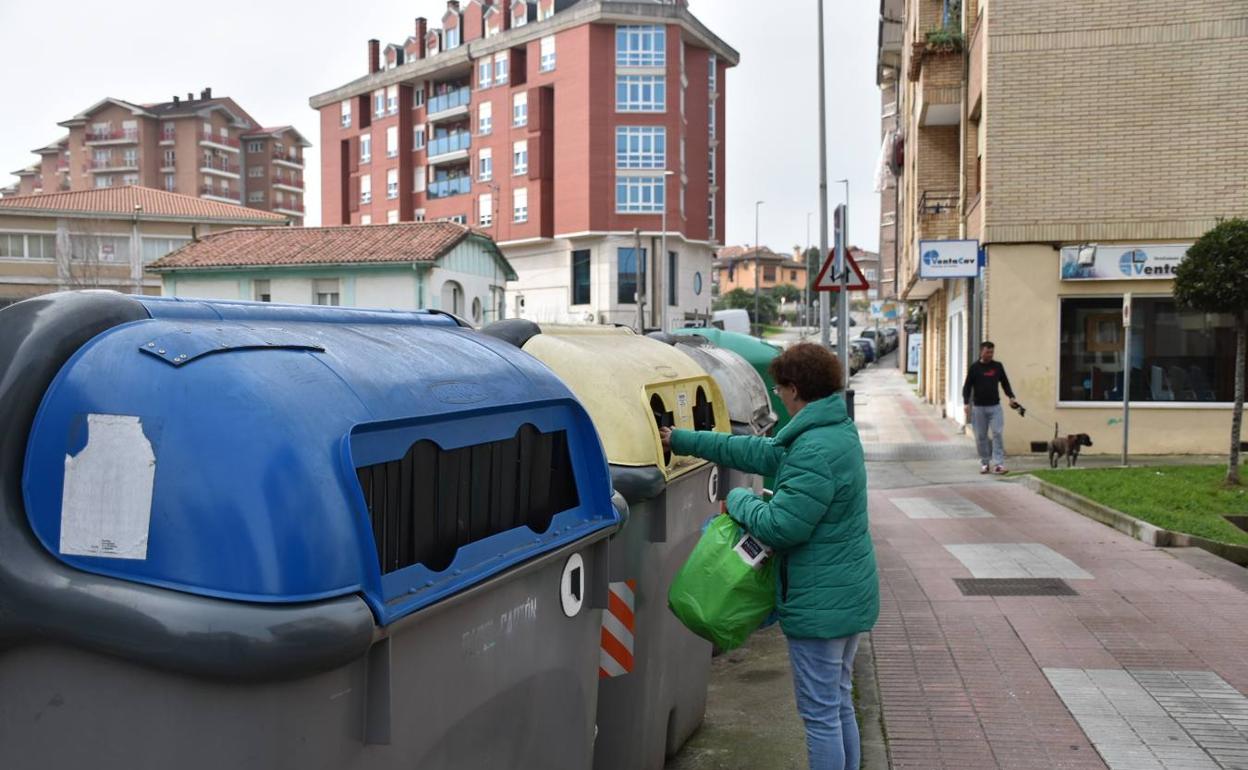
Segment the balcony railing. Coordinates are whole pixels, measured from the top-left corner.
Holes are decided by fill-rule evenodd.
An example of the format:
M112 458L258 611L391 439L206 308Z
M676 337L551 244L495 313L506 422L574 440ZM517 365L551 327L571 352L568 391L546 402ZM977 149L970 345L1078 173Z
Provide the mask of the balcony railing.
M58 161L56 167L58 171L68 171L70 167L70 163L68 159L63 159Z
M213 143L234 148L240 147L240 141L236 138L227 136L223 136L205 131L200 133L200 141Z
M170 142L175 141L176 137L176 132L172 131L162 131L160 142Z
M278 175L272 175L272 183L276 185L280 185L294 188L303 189L305 183L301 180L290 176Z
M232 191L217 189L209 185L200 186L200 194L232 201L237 203L241 203L240 193L236 193Z
M303 159L298 156L292 156L280 151L274 151L272 155L272 160L294 164L302 166L303 164Z
M304 205L300 203L282 202L280 203L275 203L274 208L279 210L297 212L301 214L305 211Z
M430 199L439 199L461 194L468 194L471 189L471 177L464 176L456 178L439 180L429 184L427 194Z
M459 151L467 151L470 147L471 135L467 132L459 132L434 139L428 143L427 154L430 158Z
M212 159L202 159L200 164L202 169L209 169L234 174L240 174L240 165L236 163L232 163L222 158L214 158Z
M438 113L445 112L458 107L467 107L470 102L471 90L467 85L458 89L429 99L427 105L427 113L431 118Z
M926 190L921 194L919 202L919 213L924 216L939 216L957 212L960 193L956 190Z
M138 142L138 128L132 129L108 130L103 131L93 130L89 130L86 134L86 142L90 143L95 142L121 141L130 142Z
M93 159L90 163L91 170L106 170L113 169L117 170L126 169L133 169L138 167L138 162L137 158L123 158Z

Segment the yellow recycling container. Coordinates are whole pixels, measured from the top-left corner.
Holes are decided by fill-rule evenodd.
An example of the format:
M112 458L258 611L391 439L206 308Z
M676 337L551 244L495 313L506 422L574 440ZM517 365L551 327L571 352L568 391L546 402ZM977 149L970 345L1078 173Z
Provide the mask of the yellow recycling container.
M629 502L629 521L611 540L609 550L610 595L603 615L595 770L661 770L666 757L676 753L703 720L711 656L711 644L689 632L669 611L665 601L672 580L700 537L702 524L719 510L719 468L701 459L671 455L662 449L659 431L661 426L731 432L727 405L715 379L681 349L637 334L627 328L604 326L549 326L514 319L489 325L483 332L519 346L552 369L576 395L590 415L604 445L615 489Z

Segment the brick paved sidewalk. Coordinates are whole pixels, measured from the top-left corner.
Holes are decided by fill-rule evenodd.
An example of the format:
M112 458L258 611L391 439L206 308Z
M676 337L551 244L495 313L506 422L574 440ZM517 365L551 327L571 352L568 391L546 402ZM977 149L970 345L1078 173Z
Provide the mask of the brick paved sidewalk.
M872 523L881 573L882 615L872 636L884 727L893 768L1106 768L1129 770L1248 767L1248 655L1248 596L1232 582L1221 580L1169 552L1144 545L1008 482L966 476L958 447L968 441L937 420L909 394L896 372L870 371L855 384L869 395L857 417L869 452L885 445L901 459L870 462ZM951 459L943 463L953 484L939 484L940 473L930 467L918 475L906 459L935 446L945 447ZM996 593L1019 588L1018 578L1044 579L1033 590L1070 593L1064 596L964 595L964 587ZM915 432L921 437L916 449L905 449ZM979 577L977 587L958 584ZM899 476L898 463L912 469Z

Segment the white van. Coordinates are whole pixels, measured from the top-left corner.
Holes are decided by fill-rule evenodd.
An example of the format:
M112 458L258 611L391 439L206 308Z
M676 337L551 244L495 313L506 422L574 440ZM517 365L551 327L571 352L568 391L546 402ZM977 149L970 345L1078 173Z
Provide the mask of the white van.
M726 309L713 312L712 317L713 325L726 331L736 332L748 335L751 333L750 322L748 311L744 309Z

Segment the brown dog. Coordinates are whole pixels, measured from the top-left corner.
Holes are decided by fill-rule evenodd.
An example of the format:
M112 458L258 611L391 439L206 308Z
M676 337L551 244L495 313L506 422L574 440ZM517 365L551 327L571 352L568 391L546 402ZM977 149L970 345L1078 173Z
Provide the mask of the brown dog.
M1067 458L1067 467L1073 467L1077 462L1078 456L1083 446L1090 447L1094 444L1087 433L1069 434L1061 438L1057 434L1057 428L1055 424L1055 436L1049 443L1048 450L1049 461L1052 468L1058 468L1058 459L1064 456Z

